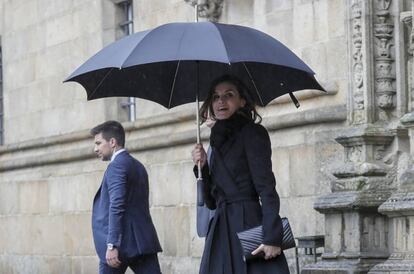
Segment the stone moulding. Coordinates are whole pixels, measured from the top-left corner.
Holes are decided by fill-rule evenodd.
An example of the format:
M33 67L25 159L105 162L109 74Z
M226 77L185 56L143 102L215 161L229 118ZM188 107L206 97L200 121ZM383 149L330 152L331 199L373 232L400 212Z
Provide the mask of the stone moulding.
M41 148L42 147L47 147L55 145L58 145L75 142L88 139L91 137L88 130L80 131L59 136L53 136L49 137L41 138L34 140L26 141L21 143L5 145L0 147L0 155L7 153L11 153L17 151ZM145 129L155 127L160 127L177 123L188 121L195 120L195 114L190 111L182 111L173 113L160 115L143 119L133 122L124 123L124 126L126 133L139 129Z
M391 190L384 189L382 190L376 190L375 192L369 191L364 192L362 191L356 191L334 192L319 198L317 200L314 204L314 209L323 214L330 213L337 213L349 211L350 212L357 210L361 211L362 210L377 212L377 207L387 200L387 199L391 194Z
M383 204L379 207L379 212L388 216L392 217L409 216L413 216L414 214L414 195L413 191L408 193L395 193Z
M57 151L50 153L46 149L51 146L59 146L65 144L76 143L86 141L91 138L87 130L67 136L44 138L36 141L6 146L0 149L0 172L19 169L29 168L62 163L92 159L94 155L91 148L91 144L84 144L71 150ZM346 106L340 105L294 113L277 116L265 117L262 123L270 131L286 128L304 126L313 124L342 122L346 120ZM127 149L132 152L143 151L167 147L191 144L196 142L195 130L188 130L173 134L168 134L139 138L131 139L127 141ZM144 128L156 126L160 126L185 121L195 120L195 115L186 113L177 113L155 117L150 121L138 121L124 124L127 132L138 131ZM30 149L36 151L24 157L11 157L11 159L1 159L3 154L9 154L22 150L30 151ZM208 128L203 128L201 132L202 140L207 140L209 133Z
M379 259L356 259L354 260L348 260L344 261L332 260L334 261L325 260L316 264L306 265L306 269L302 270L301 273L304 274L324 273L347 274L353 273L358 274L367 273L371 269L373 264L383 261Z

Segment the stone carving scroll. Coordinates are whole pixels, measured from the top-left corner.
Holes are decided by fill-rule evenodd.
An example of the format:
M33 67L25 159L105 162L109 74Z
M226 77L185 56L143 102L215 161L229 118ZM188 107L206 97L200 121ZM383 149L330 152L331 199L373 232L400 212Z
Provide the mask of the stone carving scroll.
M213 22L217 22L219 19L221 15L223 7L223 4L224 0L184 0L185 2L190 4L193 6L198 5L198 12L199 16Z

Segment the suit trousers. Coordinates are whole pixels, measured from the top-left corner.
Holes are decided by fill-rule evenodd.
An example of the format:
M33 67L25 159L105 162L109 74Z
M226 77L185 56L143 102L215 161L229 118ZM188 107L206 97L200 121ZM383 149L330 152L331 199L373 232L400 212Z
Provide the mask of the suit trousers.
M101 262L99 264L99 274L124 274L129 266L135 274L161 274L161 272L157 254L151 254L149 255L144 255L128 261L127 263L123 262L119 268L115 268L111 267L105 263Z

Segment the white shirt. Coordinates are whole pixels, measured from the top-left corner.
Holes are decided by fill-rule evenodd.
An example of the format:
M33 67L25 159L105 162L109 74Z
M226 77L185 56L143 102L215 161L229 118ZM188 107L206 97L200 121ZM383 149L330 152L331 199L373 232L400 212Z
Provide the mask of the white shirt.
M123 148L119 150L114 153L113 154L111 158L111 162L114 160L117 155L126 150Z

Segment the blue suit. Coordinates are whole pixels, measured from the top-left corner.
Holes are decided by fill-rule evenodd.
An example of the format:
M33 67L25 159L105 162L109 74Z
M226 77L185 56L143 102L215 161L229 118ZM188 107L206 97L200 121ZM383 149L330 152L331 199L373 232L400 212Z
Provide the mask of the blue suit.
M92 223L93 235L96 251L102 263L106 263L105 254L106 256L107 243L111 243L119 250L119 257L122 262L127 262L132 259L144 255L155 254L162 251L150 214L148 197L149 195L148 176L144 166L127 152L123 151L109 164L105 173L101 186L96 195L93 202Z

